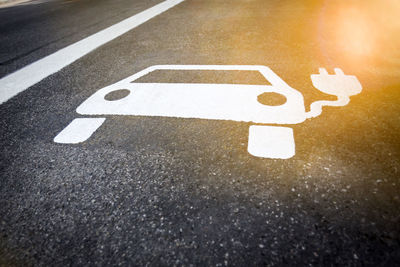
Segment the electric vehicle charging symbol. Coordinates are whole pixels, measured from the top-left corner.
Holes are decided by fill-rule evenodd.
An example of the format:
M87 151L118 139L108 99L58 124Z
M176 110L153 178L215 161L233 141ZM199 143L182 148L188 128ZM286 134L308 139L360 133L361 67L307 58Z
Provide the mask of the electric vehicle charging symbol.
M292 128L287 127L266 125L267 124L297 124L321 114L323 106L343 106L349 104L349 96L360 93L362 89L361 85L355 76L346 75L339 69L335 69L335 75L329 75L325 69L320 69L320 74L311 76L313 84L316 88L325 93L336 95L339 99L335 101L317 101L311 104L310 112L305 111L303 94L292 88L268 67L253 65L158 65L152 66L116 83L98 90L77 108L77 113L87 116L122 115L153 116L239 121L256 123L261 125L251 125L249 131L248 152L257 157L286 159L295 155L295 145ZM220 70L227 71L234 70L259 71L272 85L220 84L151 83L138 83L134 81L155 70ZM54 142L70 144L84 142L101 126L105 118L76 118L54 138ZM257 100L259 96L266 93L276 93L284 96L287 101L281 105L271 106L262 104ZM113 100L113 93L119 93L123 96Z

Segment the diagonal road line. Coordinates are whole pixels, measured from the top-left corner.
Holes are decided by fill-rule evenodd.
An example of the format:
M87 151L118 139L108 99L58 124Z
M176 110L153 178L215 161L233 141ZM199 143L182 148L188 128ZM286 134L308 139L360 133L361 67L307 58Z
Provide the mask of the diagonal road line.
M37 61L1 79L0 80L0 105L14 96L23 91L47 77L55 73L97 48L127 32L151 19L184 1L185 0L167 0L135 15L96 33L62 49Z

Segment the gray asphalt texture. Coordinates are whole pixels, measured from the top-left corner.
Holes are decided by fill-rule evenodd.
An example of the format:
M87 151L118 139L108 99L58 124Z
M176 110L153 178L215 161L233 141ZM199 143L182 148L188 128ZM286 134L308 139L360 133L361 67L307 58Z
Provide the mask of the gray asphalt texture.
M187 0L100 48L16 96L0 106L0 266L40 265L47 266L181 265L244 266L318 265L327 266L395 266L400 264L400 116L400 63L397 13L399 6L393 1L386 5L360 1L239 1ZM344 107L326 107L318 117L293 126L296 143L296 156L286 160L261 159L247 153L249 123L193 119L123 116L108 116L106 121L87 142L75 145L55 144L53 138L78 115L75 109L98 89L116 82L150 66L160 64L200 64L267 65L290 85L303 93L307 107L316 100L336 98L315 90L309 76L325 66L331 73L334 67L341 67L346 74L356 75L363 86L363 92L351 98L350 104ZM0 9L0 48L2 76L95 32L154 5L157 1L82 1L51 1ZM192 82L262 84L262 79L253 73L159 71L142 78L141 82Z

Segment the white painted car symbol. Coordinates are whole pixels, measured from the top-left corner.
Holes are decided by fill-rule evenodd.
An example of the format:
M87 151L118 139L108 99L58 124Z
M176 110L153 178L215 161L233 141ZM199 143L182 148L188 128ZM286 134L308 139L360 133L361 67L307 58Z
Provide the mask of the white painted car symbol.
M125 79L97 91L77 108L77 113L84 115L120 115L153 116L241 121L262 124L295 124L303 122L307 118L319 115L318 111L311 110L309 114L305 112L303 95L288 85L267 66L245 65L157 65L145 69ZM259 71L272 85L220 84L152 83L137 83L136 80L155 70L220 70L227 71L234 70ZM249 132L248 152L257 157L290 159L295 153L295 146L292 129L287 127L260 125L251 125ZM61 132L53 140L58 143L78 143L87 140L93 133L104 122L105 118L80 118L74 120ZM256 99L264 93L276 93L282 95L287 99L283 105L271 106L262 104ZM107 100L109 95L122 89L126 92L125 96L116 100ZM319 76L312 80L323 84L318 87L325 88L324 83L326 79ZM326 101L322 104L314 103L314 109L320 108L324 105L329 105L332 101Z

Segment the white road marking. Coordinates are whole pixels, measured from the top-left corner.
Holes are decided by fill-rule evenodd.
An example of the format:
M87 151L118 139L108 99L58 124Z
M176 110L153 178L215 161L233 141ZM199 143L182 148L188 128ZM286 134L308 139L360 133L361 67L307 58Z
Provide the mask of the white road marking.
M288 85L268 67L264 66L209 65L163 65L161 66L153 66L123 80L99 90L78 107L77 112L82 115L130 115L175 117L242 121L259 123L292 124L303 122L306 118L302 94ZM219 84L169 83L134 83L135 80L152 71L160 69L177 70L255 70L260 72L272 85ZM258 102L256 97L265 92L274 92L286 96L286 103L279 106L267 106ZM108 101L104 97L109 93L121 89L128 89L131 93L120 100Z
M86 141L103 123L105 120L105 118L77 118L72 121L67 127L54 138L54 142L59 143L65 143L74 144Z
M300 122L305 120L305 114L301 99L294 98L288 93L284 94L290 100L280 106L267 106L257 102L257 97L263 93L268 92L283 92L273 87L266 85L222 84L196 84L174 83L133 83L129 84L119 84L98 92L77 108L77 112L82 115L121 115L154 116L209 119L222 120L229 120L260 123L281 123L283 124ZM108 93L122 88L130 90L130 94L126 97L119 100L111 101L104 100L104 96Z
M350 96L358 94L362 91L362 87L356 76L350 75L345 75L340 68L334 68L335 74L329 75L325 68L320 68L320 74L312 74L311 79L314 86L319 90L327 94L336 95L338 99L335 101L318 101L311 103L310 110L307 114L307 118L311 118L319 116L322 112L322 106L343 106L347 105L350 101Z
M295 154L295 145L292 128L285 127L252 125L249 129L248 152L252 155L258 157L268 158L287 159L293 157Z
M288 85L267 66L225 65L159 65L150 67L116 83L101 89L96 92L77 108L77 112L82 115L130 115L209 119L242 121L259 123L292 124L303 122L306 118L303 98L302 94ZM272 85L219 84L153 83L135 83L134 81L155 70L242 70L259 71ZM260 126L251 126L249 140L249 153L259 157L278 158L288 158L294 156L294 142L292 129L284 127ZM273 92L285 96L287 102L278 106L269 106L259 103L257 97L266 92ZM75 142L77 128L69 125L61 133L63 143L68 143L68 133L74 134L70 138ZM128 90L130 94L124 94L120 99L110 98L110 95L120 90ZM56 142L61 139L56 137ZM88 131L86 128L81 131Z
M319 101L312 103L310 112L305 112L303 95L288 85L268 67L252 65L156 65L145 69L127 78L99 90L92 95L77 108L77 112L82 115L121 115L154 116L241 121L268 124L295 124L303 122L307 118L318 116L321 112L322 105L347 105L350 96L361 92L362 88L356 77L346 75L339 69L335 69L336 75L328 75L324 69L320 70L321 74L310 76L315 87L325 93L337 95L339 101ZM155 70L236 70L259 71L272 85L218 84L170 83L135 83L136 80ZM287 159L295 155L295 146L292 128L285 127L258 125L252 125L249 130L248 152L256 157ZM76 132L81 128L86 139L98 128L84 128L85 120L83 119L77 127L73 122L68 126L55 138L55 142L70 143L76 143ZM258 96L271 92L281 94L286 98L286 103L276 106L268 106L258 102ZM98 127L105 121L99 122Z
M80 41L66 47L27 66L5 77L0 80L0 105L14 96L23 91L47 77L57 72L95 49L129 31L180 3L185 0L167 0L163 2L107 28Z
M33 0L9 0L11 1L5 0L0 0L0 8L4 8L18 5L23 4L27 2L31 1Z

